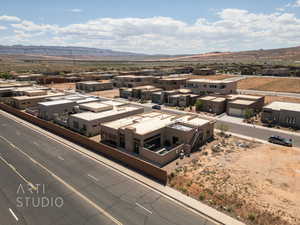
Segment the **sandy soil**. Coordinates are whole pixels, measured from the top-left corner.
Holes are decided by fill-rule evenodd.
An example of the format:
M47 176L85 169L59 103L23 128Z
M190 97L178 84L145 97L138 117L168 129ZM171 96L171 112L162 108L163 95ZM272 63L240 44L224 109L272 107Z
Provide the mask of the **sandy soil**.
M170 180L169 185L218 209L242 220L249 224L271 225L293 225L300 224L300 217L299 213L300 203L300 149L277 146L269 144L249 144L249 141L243 141L236 138L219 138L205 147L203 151L183 160L179 160L169 165L166 169L174 171L170 176ZM210 149L218 143L223 143L221 152L215 152ZM236 143L246 143L245 147Z
M285 92L300 93L300 79L296 78L280 78L260 77L250 77L252 78L247 78L239 81L238 84L238 89L239 89L259 90L264 91L272 91Z
M191 75L187 76L187 78L192 79L204 79L217 80L221 80L230 78L235 77L234 75L222 74L219 74L215 75Z
M300 103L300 98L283 97L279 96L265 96L265 104L268 104L275 101L290 102L296 103Z
M75 89L75 83L53 83L55 84L50 84L44 85L51 88L55 88L59 90L62 90Z
M98 96L101 97L114 98L119 96L119 89L112 89L114 90L110 90L100 91L87 93L90 95Z

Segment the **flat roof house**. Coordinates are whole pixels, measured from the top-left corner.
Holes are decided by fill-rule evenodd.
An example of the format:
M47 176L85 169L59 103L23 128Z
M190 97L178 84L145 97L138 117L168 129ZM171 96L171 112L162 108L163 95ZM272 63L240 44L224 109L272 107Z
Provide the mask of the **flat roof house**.
M38 110L38 116L43 119L48 120L53 120L56 114L58 115L63 114L68 114L74 111L74 107L76 104L76 102L69 100L61 99L63 100L49 101L45 102L41 102L37 104Z
M137 115L101 124L101 141L104 143L122 148L127 151L151 162L162 166L177 158L182 151L188 153L196 150L209 139L213 137L214 122L202 119L196 116L186 115L176 115L157 112L151 112Z
M113 83L115 87L127 87L129 88L153 84L154 80L156 79L158 79L153 76L140 76L129 75L125 76L118 76L114 77Z
M201 111L208 112L214 114L221 114L225 112L226 110L226 98L222 97L210 96L206 96L198 99L203 103L201 110Z
M46 94L40 95L29 96L25 95L23 96L19 96L11 97L10 100L10 104L14 107L20 109L25 109L29 107L38 106L36 105L40 102L46 101L47 98L52 97L56 97L65 95L63 93L59 93L47 92Z
M165 90L169 90L178 89L184 87L186 84L186 80L187 82L188 78L182 77L166 77L168 78L164 78L156 80L155 83L156 86Z
M127 105L123 106L117 106L104 108L106 104L102 102L103 108L99 105L92 107L96 109L96 110L85 112L70 115L68 122L68 127L73 130L78 132L86 136L95 136L100 134L100 128L101 124L107 122L130 116L136 114L144 112L144 108L140 107ZM99 112L92 112L97 111Z
M193 74L196 75L214 75L216 74L216 70L209 68L197 68L193 70Z
M97 81L89 81L77 82L76 84L76 88L77 90L81 90L87 92L101 91L105 90L109 90L113 89L113 85L112 82L106 80L101 82Z
M236 93L237 89L237 81L227 80L218 80L200 79L192 79L187 81L186 87L192 90L194 92L193 93L202 95L207 94L224 94L222 95L232 94Z
M264 123L279 125L286 127L290 127L298 129L300 129L300 105L299 103L279 102L273 102L263 107L261 119Z
M228 115L232 116L243 117L244 117L247 110L252 110L254 114L261 111L263 106L264 106L264 101L265 97L263 96L242 95L229 95L225 98L227 98L227 108L226 110Z

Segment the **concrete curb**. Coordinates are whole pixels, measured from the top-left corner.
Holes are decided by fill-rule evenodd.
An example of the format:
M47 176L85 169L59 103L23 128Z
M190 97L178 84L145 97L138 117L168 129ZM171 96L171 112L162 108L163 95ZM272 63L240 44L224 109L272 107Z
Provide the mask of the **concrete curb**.
M164 186L131 170L105 158L78 145L62 138L37 126L32 124L6 112L0 110L0 112L8 117L21 124L26 126L36 132L46 136L57 142L66 146L72 150L91 158L120 173L130 178L135 181L140 183L170 199L178 203L186 208L198 213L206 217L212 221L220 224L229 225L245 225L245 224L227 215L220 212L215 209L204 204L192 198L185 195L178 191L167 186Z

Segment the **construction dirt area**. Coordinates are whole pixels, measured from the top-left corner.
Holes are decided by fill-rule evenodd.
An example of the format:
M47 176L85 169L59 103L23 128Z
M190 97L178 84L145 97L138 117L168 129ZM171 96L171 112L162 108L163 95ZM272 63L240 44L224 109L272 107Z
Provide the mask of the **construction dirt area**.
M50 88L54 88L62 91L64 90L68 90L75 89L75 83L53 83L55 84L50 84L44 85Z
M300 149L277 146L276 145L259 143L234 137L227 137L216 135L214 141L202 147L201 151L183 159L178 159L165 167L169 174L169 185L176 189L240 220L247 224L270 225L293 225L300 224Z
M221 80L230 78L237 77L236 75L220 74L216 74L218 75L190 75L186 76L187 78L192 79L204 79L217 80Z
M296 93L300 93L300 79L298 78L283 78L263 77L249 77L244 79L243 79L238 82L238 89L254 90L267 91L287 92Z

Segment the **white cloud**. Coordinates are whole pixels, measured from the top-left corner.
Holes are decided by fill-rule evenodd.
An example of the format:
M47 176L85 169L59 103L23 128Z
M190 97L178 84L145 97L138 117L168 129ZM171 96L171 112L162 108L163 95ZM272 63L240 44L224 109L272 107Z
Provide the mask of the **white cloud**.
M82 11L82 9L75 8L73 9L67 10L74 13L81 13Z
M300 0L298 0L293 3L288 3L285 7L289 8L290 7L295 7L293 8L298 7L300 7Z
M0 21L15 22L19 22L22 20L20 18L13 16L2 15L1 17L0 15Z
M0 30L5 30L8 29L4 26L0 26Z
M17 23L11 24L14 32L18 40L24 40L33 44L39 43L50 44L83 46L103 48L109 48L117 50L151 53L164 53L171 54L194 53L213 51L222 51L248 49L271 48L285 47L295 45L300 45L300 19L295 16L295 14L282 12L275 12L270 14L252 13L246 10L236 9L225 9L217 12L217 21L210 21L205 18L200 18L191 24L186 23L182 21L167 17L135 18L101 18L88 21L84 23L72 24L65 26L60 26L52 24L37 24L31 21L24 21Z

